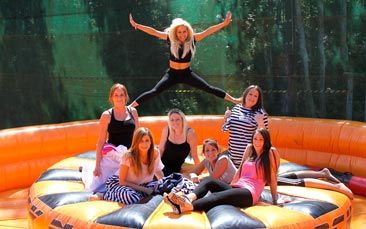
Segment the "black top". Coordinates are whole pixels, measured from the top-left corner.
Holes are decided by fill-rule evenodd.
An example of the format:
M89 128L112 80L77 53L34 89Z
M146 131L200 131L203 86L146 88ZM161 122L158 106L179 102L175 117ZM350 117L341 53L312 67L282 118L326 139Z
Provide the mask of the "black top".
M170 60L179 63L188 63L190 62L192 58L192 54L190 50L187 54L186 54L184 58L181 58L181 57L183 54L183 47L185 46L181 45L179 46L178 53L179 58L176 58L173 54L170 49L171 43L169 37L167 39L168 46L169 44L170 56ZM194 38L194 43L196 42Z
M133 133L135 129L135 122L132 114L130 110L128 108L127 110L131 118L121 121L115 119L114 114L114 109L112 109L110 113L111 115L111 119L107 129L109 136L108 135L108 140L107 142L112 144L116 146L120 145L124 145L128 148L130 148L132 141Z
M167 140L165 146L164 152L162 156L162 161L165 167L163 168L164 176L168 176L172 173L180 173L181 167L189 153L191 152L190 146L186 139L185 143L177 144L172 143L169 139L169 128L168 131L168 135Z

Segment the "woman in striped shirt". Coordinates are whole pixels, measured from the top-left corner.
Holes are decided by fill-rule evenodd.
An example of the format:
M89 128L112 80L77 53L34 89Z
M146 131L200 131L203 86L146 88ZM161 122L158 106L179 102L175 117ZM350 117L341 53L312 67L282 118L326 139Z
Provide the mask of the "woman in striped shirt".
M258 85L250 85L243 93L243 102L234 106L231 111L228 107L224 117L224 124L222 128L223 131L229 131L229 156L232 161L237 168L239 168L243 154L245 150L247 145L251 142L252 135L257 128L264 128L268 129L268 116L264 109L263 104L263 93L261 89Z

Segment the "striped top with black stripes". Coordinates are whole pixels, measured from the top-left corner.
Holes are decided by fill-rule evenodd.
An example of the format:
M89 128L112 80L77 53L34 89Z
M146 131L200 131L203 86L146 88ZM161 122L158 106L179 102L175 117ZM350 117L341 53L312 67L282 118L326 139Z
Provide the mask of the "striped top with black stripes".
M229 156L232 161L237 168L239 167L246 147L251 142L251 138L253 133L258 127L258 125L254 118L256 114L264 114L264 123L266 128L268 129L268 116L262 107L261 109L255 111L243 107L242 104L237 104L232 108L231 115L227 119L222 128L223 132L229 130Z

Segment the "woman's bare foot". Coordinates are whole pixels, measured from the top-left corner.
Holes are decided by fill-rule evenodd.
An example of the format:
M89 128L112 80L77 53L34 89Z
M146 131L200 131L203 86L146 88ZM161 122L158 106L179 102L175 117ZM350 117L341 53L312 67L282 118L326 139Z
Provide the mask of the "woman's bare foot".
M241 104L243 101L242 97L238 98L234 98L234 101L232 101L236 104Z
M135 108L140 105L135 101L134 101L129 105L127 106L130 107L131 109L131 107Z
M339 184L334 184L336 185L340 192L346 195L352 200L353 198L353 194L351 190L344 184L342 183L337 183Z
M325 178L329 180L330 181L337 183L341 183L337 178L332 175L328 168L325 168L320 171L323 175L323 178Z
M242 103L243 100L242 97L237 98L233 97L230 95L226 93L225 97L223 98L226 100L231 102L235 104L239 104Z

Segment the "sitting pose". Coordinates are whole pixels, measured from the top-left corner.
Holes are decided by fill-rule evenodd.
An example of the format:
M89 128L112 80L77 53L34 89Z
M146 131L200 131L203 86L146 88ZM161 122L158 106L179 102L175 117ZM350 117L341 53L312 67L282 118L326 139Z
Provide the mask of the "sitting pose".
M118 170L122 153L130 147L134 130L139 127L138 113L135 108L131 108L126 106L129 99L128 93L126 88L123 84L116 83L110 88L109 101L113 107L103 112L99 121L99 135L96 146L96 161L95 166L84 165L80 168L82 171L82 179L85 185L85 191L103 192L106 180Z
M123 154L119 170L116 174L112 176L107 180L106 185L107 190L104 195L104 200L116 201L125 204L133 204L138 202L143 198L154 193L157 188L157 182L153 180L155 175L157 179L163 178L163 174L162 170L164 166L161 161L159 151L154 146L152 135L149 129L141 127L136 130L133 136L131 148Z
M194 33L190 24L181 18L177 18L173 20L171 26L164 31L159 31L151 27L136 23L130 14L130 23L134 28L161 39L166 40L170 48L170 54L169 69L158 83L149 91L145 92L138 97L130 106L135 107L142 104L142 103L178 83L183 83L191 86L200 89L231 102L236 103L240 103L242 99L234 98L223 90L210 85L198 75L190 69L190 64L195 52L195 44L210 35L220 30L230 24L231 20L231 13L228 12L225 19L222 23L212 26L200 33Z
M210 177L217 179L230 184L237 170L235 166L226 153L220 153L218 144L216 140L206 139L203 144L202 152L205 158L200 164L196 166L190 174L190 178L193 182L198 183L199 179L198 175L199 175L206 169L208 172Z
M164 167L163 171L165 176L167 176L173 173L181 173L181 168L186 158L190 154L194 161L196 165L200 163L197 153L197 136L194 130L188 126L187 121L183 112L178 109L173 109L168 112L168 125L163 128L160 140L159 149L160 150Z
M196 210L207 211L216 206L225 204L243 208L251 206L257 203L266 183L270 185L273 203L277 205L277 175L280 159L278 151L272 146L269 133L266 129L262 128L256 130L252 137L252 143L248 145L244 153L241 164L230 185L222 181L209 177L200 182L193 192L186 195L180 195L172 192L164 195L164 201L172 207L174 213L178 214L189 211ZM211 195L205 195L210 191Z

